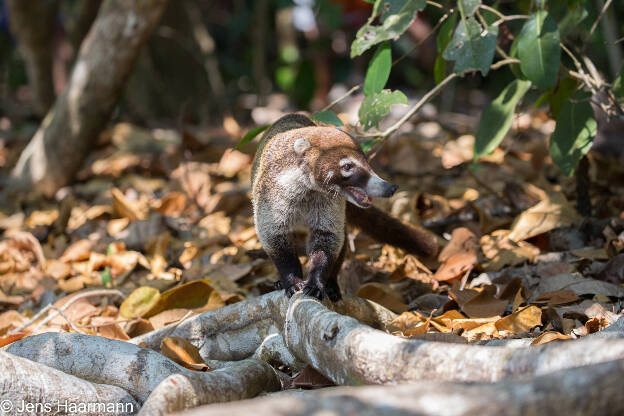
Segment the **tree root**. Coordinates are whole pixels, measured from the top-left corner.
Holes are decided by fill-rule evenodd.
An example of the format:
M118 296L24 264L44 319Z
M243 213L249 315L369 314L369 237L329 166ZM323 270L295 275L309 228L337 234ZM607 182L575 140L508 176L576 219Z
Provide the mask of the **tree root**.
M137 401L127 392L123 389L115 386L93 383L55 369L9 353L4 351L0 351L0 397L1 401L0 414L15 414L22 413L19 409L26 405L39 406L23 413L27 414L74 414L71 410L73 406L80 406L87 403L109 405L113 405L112 411L102 410L97 407L91 409L90 414L97 415L119 415L134 414L139 408ZM48 411L44 406L50 406Z
M327 310L320 302L308 297L296 296L291 301L285 318L284 339L289 349L297 359L310 364L335 383L341 385L400 383L428 380L493 382L511 377L540 375L557 370L599 363L613 360L624 359L624 339L589 337L571 342L555 343L523 348L513 348L432 342L399 338L358 323L355 319Z
M247 359L232 364L225 368L205 373L194 372L182 374L173 374L162 381L154 390L143 405L139 414L152 416L161 415L194 407L205 404L238 400L254 397L263 392L278 391L281 386L279 379L271 366L262 361L254 359Z
M526 380L509 380L493 383L460 383L429 381L410 384L388 386L338 387L313 391L280 393L265 397L217 406L206 406L182 413L186 416L240 416L252 414L256 416L273 415L293 416L315 414L380 414L392 416L430 415L434 416L469 415L499 416L578 415L621 415L624 411L624 397L621 393L621 379L624 374L624 359L584 367L574 368L558 371Z
M588 379L621 377L624 371L624 317L606 330L575 341L555 342L539 346L525 346L527 339L501 346L459 344L400 338L374 328L384 329L396 315L369 301L353 297L345 297L344 301L329 305L337 312L329 310L318 300L298 294L288 301L280 290L193 317L176 326L166 327L125 342L79 334L51 333L28 337L7 346L5 351L46 365L91 382L119 387L129 393L143 406L142 414L160 414L187 409L203 404L250 398L264 391L274 391L280 388L280 373L267 363L286 365L298 370L309 364L337 385L420 383L389 390L376 389L349 390L327 393L328 401L346 412L350 406L382 406L386 402L400 414L406 409L396 404L406 395L420 397L416 410L408 407L409 413L444 414L429 397L454 403L451 409L480 412L485 405L503 409L503 414L539 409L544 410L567 397L568 392L559 389L590 389L600 401L615 391L604 387L598 392L593 386L603 385ZM202 356L215 370L205 373L185 369L145 346L158 350L163 337L178 336L188 339L199 348ZM320 400L310 398L305 405L271 404L270 409L321 410ZM538 398L540 389L548 389L547 402L537 404L527 392ZM372 397L388 397L377 404L365 398L369 391ZM556 377L565 377L562 387L556 387ZM577 397L586 397L585 390L576 390ZM506 407L500 397L513 404ZM468 381L476 384L457 383Z
M267 337L277 334L281 334L285 315L289 304L282 291L275 291L265 295L243 301L187 319L172 330L176 324L172 324L132 339L128 342L147 347L159 351L161 340L169 336L179 336L190 341L200 349L201 356L205 359L232 361L243 359L253 355ZM387 324L397 315L374 302L351 296L345 296L342 301L335 304L328 303L336 312L353 317L363 324L380 329L385 329ZM283 364L292 365L293 363L286 362Z

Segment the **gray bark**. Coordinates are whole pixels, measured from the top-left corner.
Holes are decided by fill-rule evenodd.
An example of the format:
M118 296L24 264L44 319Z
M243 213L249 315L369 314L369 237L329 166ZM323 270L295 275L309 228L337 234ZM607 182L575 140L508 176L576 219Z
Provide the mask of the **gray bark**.
M158 416L207 404L233 401L252 398L263 392L271 392L279 390L281 386L278 376L273 368L265 362L253 359L249 359L230 364L224 368L207 373L173 374L161 382L154 390L142 406L139 415Z
M624 395L622 395L621 380L624 375L624 359L585 367L568 369L525 380L508 380L490 384L480 383L457 383L433 381L425 381L413 384L386 386L340 387L304 392L284 392L261 398L216 406L206 406L181 413L185 416L240 416L252 414L256 416L273 415L291 416L325 414L337 415L442 416L469 415L495 416L588 415L621 415L624 411Z
M103 411L99 412L96 407L89 414L98 415L121 415L132 414L139 409L139 405L131 395L121 388L114 386L93 383L63 372L11 354L0 350L0 414L48 414L55 415L72 414L69 406L77 406L86 403L120 404L114 412ZM26 404L39 405L35 408L36 412L24 412L18 411ZM45 405L51 406L49 411L38 411Z
M140 49L149 36L164 10L168 0L106 0L102 5L99 13L80 49L67 88L58 99L21 155L13 172L10 187L12 191L33 190L51 196L61 187L66 185L80 166L113 111L125 81L131 70Z

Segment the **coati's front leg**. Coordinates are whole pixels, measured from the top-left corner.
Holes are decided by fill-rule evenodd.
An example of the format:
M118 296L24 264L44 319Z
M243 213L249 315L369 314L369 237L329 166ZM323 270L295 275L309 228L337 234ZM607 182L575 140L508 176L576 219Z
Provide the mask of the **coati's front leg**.
M295 293L303 288L304 284L301 264L297 255L293 237L290 235L285 235L281 236L275 236L272 240L276 242L267 251L278 271L280 278L279 286L276 283L276 288L283 288L287 297L291 297Z
M340 237L334 233L322 230L311 229L308 244L308 266L309 264L308 276L304 283L303 293L307 295L315 297L322 300L326 294L332 301L336 301L341 298L336 278L344 257L344 237Z

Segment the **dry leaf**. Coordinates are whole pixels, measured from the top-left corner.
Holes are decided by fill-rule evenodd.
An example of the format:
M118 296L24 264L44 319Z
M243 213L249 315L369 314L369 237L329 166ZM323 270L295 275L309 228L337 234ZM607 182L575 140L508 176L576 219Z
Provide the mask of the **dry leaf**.
M532 341L530 345L534 346L536 345L540 345L551 342L559 340L566 340L575 339L569 335L565 335L555 331L548 331L541 334Z
M85 260L89 259L93 246L93 242L89 240L83 239L77 241L66 248L66 249L62 255L59 259L61 261L67 263Z
M221 159L217 168L218 172L223 176L230 178L234 177L239 172L243 169L250 166L252 160L251 156L236 150L228 149L224 153Z
M186 207L187 203L187 198L185 194L180 192L171 192L166 195L158 202L157 206L156 211L165 215L172 216L176 217L182 215Z
M131 221L139 220L143 220L147 219L147 207L141 207L137 202L128 200L123 193L117 188L113 188L111 192L113 197L113 207L117 214L123 217L127 218Z
M169 337L162 340L160 347L161 351L161 354L188 369L199 371L208 371L212 369L204 362L199 353L199 350L195 346L185 339L178 337Z
M387 308L396 313L401 313L407 311L408 307L404 302L402 296L398 293L390 288L386 285L378 283L366 283L359 288L355 295L356 296L371 300Z
M208 284L209 280L196 280L173 288L163 292L157 302L143 317L148 318L166 310L182 308L187 309L197 309L203 311L216 309L226 305L218 292L212 286Z
M334 386L335 384L330 380L321 374L312 367L307 365L297 376L292 379L291 383L291 388L298 388L307 389L320 388Z
M144 317L153 309L160 299L161 295L157 289L148 286L144 286L136 289L124 300L120 307L120 314L125 318L131 318Z
M116 323L112 323L108 325L99 326L98 331L100 335L106 338L119 340L126 341L130 339L129 335Z
M176 309L171 309L163 311L149 318L149 322L154 329L159 329L165 326L179 321L189 314L189 309L178 308Z
M39 210L33 211L29 217L25 220L24 225L29 228L35 228L39 226L50 226L55 222L59 215L59 211L55 209L53 210Z
M460 278L474 267L477 262L477 239L474 233L465 227L460 227L453 231L450 242L439 254L438 259L442 264L432 278L438 281L448 281Z
M495 298L496 291L496 287L492 285L488 285L480 292L473 289L468 289L461 291L457 287L453 287L449 292L449 296L456 301L462 311L471 318L485 318L502 315L510 301Z
M167 231L157 236L155 240L148 244L149 247L147 251L152 255L151 260L151 272L156 276L160 275L167 267L166 254L167 249L169 245L170 237L170 233Z
M531 305L499 320L495 323L496 329L500 331L506 331L514 334L518 334L527 332L534 327L542 324L541 319L542 312L540 308Z
M0 348L17 341L23 338L29 334L29 332L25 331L21 331L0 337Z
M521 213L514 221L511 227L511 231L508 237L513 241L518 242L561 227L572 226L580 224L582 218L575 209L565 198L561 193L550 194L548 199L542 201Z
M575 302L581 299L571 290L561 290L557 291L544 293L534 300L535 303L542 302L552 306L565 304Z
M624 296L624 288L599 280L585 278L577 274L562 274L543 279L541 279L538 288L534 291L533 296L538 297L545 293L561 290L572 290L577 296L601 294L605 296L623 298Z
M125 332L132 338L145 334L154 330L155 329L149 321L141 318L131 321L126 325Z
M532 262L534 258L540 252L538 248L526 242L522 241L516 243L508 238L509 230L496 230L489 235L483 236L480 240L481 248L484 255L489 260L483 264L483 270L488 271L499 271L505 267L519 265L527 262Z

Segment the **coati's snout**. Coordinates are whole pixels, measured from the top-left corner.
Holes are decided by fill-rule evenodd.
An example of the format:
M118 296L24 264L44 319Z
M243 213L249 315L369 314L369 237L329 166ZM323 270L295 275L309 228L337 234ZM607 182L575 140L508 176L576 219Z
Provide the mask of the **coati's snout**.
M389 197L393 195L398 188L398 186L388 182L376 175L364 157L345 157L339 161L341 177L337 182L341 190L342 195L350 202L362 208L367 208L371 206L373 197Z
M377 197L382 197L386 198L391 196L395 193L399 186L386 181L376 176L371 176L368 181L366 189L370 196Z

